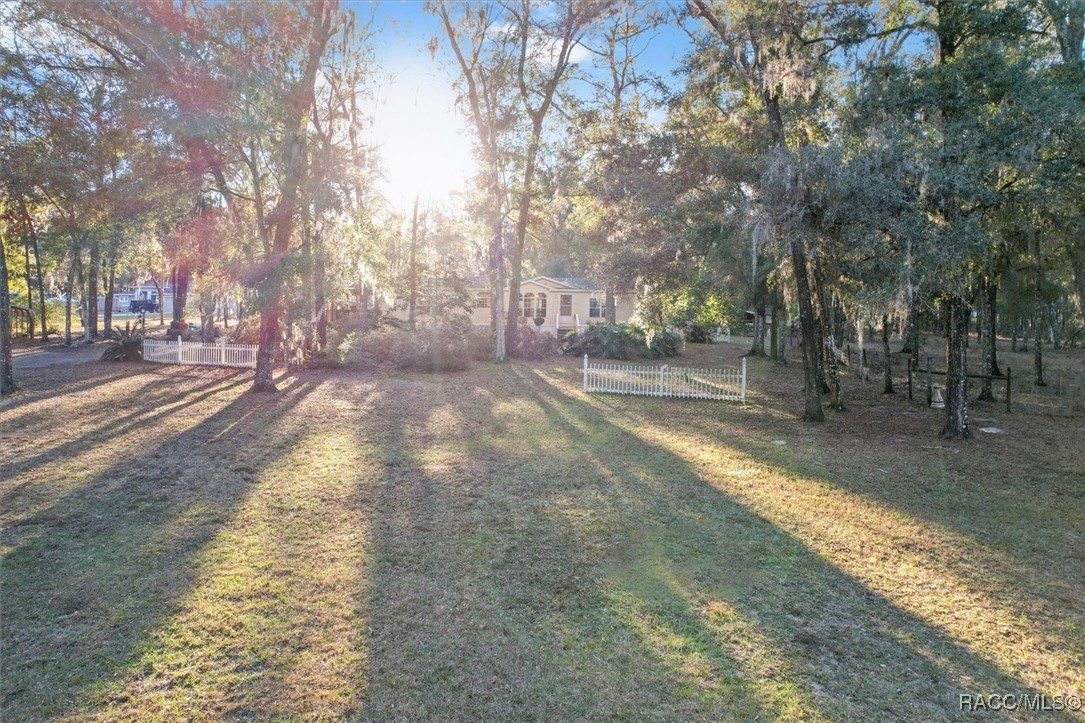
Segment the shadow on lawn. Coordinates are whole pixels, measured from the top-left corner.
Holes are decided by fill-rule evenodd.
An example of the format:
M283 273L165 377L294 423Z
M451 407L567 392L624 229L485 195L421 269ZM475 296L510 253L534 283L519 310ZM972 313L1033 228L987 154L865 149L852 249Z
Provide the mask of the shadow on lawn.
M76 413L82 416L100 417L102 421L78 437L53 445L43 439L43 450L24 459L8 462L8 473L12 476L62 457L79 454L114 439L125 436L138 440L151 423L165 419L181 410L198 404L230 387L235 387L249 382L249 375L240 369L198 384L178 393L173 384L185 382L181 378L165 379L157 378L126 394L123 398L112 399L91 408L81 407ZM63 420L56 420L58 436L65 440ZM0 505L6 507L9 502L6 494ZM10 421L14 425L17 421L21 426L25 421L17 418ZM128 413L117 415L121 410Z
M598 411L570 397L535 373L514 365L494 374L494 387L450 391L436 384L415 393L413 406L392 403L372 411L383 421L384 473L379 480L359 479L373 486L375 560L369 593L367 688L364 713L366 717L551 718L605 717L753 719L761 717L952 718L960 691L1030 689L840 571L793 536L703 482L687 461L619 428ZM477 398L469 407L460 402L466 393Z
M112 384L130 378L135 373L130 368L106 375L102 374L102 364L82 364L64 368L64 382L58 385L51 376L58 373L54 368L28 370L16 380L20 386L19 391L13 395L0 398L0 413L5 419L4 424L13 430L17 428L21 431L39 423L48 417L45 411L23 411L16 414L16 410L60 396L66 396ZM116 364L110 363L109 367L116 369Z
M1084 532L1077 502L1085 492L1082 484L1032 462L1036 456L1045 456L1033 428L1024 427L1016 437L1017 453L1000 437L978 439L949 450L937 447L933 453L920 447L914 435L923 431L905 426L890 434L865 436L871 417L896 407L869 394L862 400L875 408L849 414L833 428L775 424L768 427L755 414L735 406L720 407L720 414L677 415L673 400L624 400L614 397L596 397L591 404L626 429L658 428L660 415L667 415L666 433L682 437L687 445L722 446L746 456L752 464L775 468L865 508L866 520L858 513L839 527L870 525L853 539L872 551L895 535L913 535L909 548L923 550L925 565L943 577L958 580L955 593L980 591L985 603L1010 620L1024 612L1031 630L1014 621L1006 637L1019 636L1019 643L1004 642L1023 651L1052 648L1066 653L1067 678L1075 670L1078 682L1085 676L1085 608L1079 591L1085 586L1085 565L1075 538ZM1072 469L1074 453L1062 451L1065 470ZM810 513L794 515L809 524ZM785 437L785 444L774 443L774 437Z
M112 681L137 655L146 633L168 617L199 574L188 562L227 522L250 488L254 475L276 461L273 455L255 459L244 445L225 444L215 438L229 430L243 438L276 439L278 423L309 393L311 384L295 379L276 398L244 394L225 405L210 405L205 416L189 428L107 468L42 511L4 530L5 544L12 548L4 558L2 696L3 718L14 720L68 713L80 699ZM193 389L179 388L179 380L145 406L101 425L107 429L112 421L158 418L153 409L169 403L172 411L226 391L236 382L220 378L202 386L199 399L192 399ZM76 456L94 442L89 435L67 450ZM190 466L201 471L197 474L185 473ZM245 463L235 471L233 461Z

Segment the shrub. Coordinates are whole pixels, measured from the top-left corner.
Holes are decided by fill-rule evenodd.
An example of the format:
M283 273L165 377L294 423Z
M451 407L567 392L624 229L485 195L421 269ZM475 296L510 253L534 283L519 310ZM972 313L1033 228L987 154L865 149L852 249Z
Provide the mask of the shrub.
M488 327L473 327L467 334L468 352L471 359L477 361L493 361L495 357L496 347L496 336L494 331Z
M545 358L556 353L558 349L558 343L555 336L547 332L541 332L531 321L521 318L519 325L518 343L515 349L510 350L512 355L518 358L537 360Z
M339 362L344 366L356 368L369 368L377 366L389 366L402 370L435 372L442 371L459 371L467 368L469 351L467 336L460 324L445 320L436 324L419 325L415 330L384 327L367 332L351 332L344 338L339 350Z
M647 337L649 356L653 358L670 357L681 355L681 340L678 334L665 330L652 332Z
M249 313L228 330L227 335L230 343L249 344L258 344L260 333L260 316L256 313Z
M587 354L592 357L627 360L640 355L641 350L647 348L644 338L633 327L623 324L600 323L591 325L566 335L562 348L563 353L577 355Z
M713 343L715 339L715 333L718 327L711 327L696 323L692 323L685 328L685 337L688 342L693 343L704 344Z
M576 332L569 332L562 342L562 353L576 355L587 354L592 357L627 360L637 357L651 358L675 356L680 353L678 336L670 332L660 331L652 333L650 340L643 330L633 325L601 323L588 326Z
M135 361L142 360L142 333L137 329L132 330L127 328L122 331L118 326L107 333L104 348L101 358L104 361Z

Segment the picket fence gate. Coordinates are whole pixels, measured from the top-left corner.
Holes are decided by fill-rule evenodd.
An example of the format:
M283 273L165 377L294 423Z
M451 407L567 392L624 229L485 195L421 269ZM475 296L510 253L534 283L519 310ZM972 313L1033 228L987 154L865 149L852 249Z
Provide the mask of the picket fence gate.
M144 339L143 344L143 360L152 362L170 364L219 366L246 368L256 368L256 363L258 346L246 344L226 344L224 340L218 343L184 342L179 338L176 342Z
M597 392L683 398L746 401L746 358L742 359L741 368L729 368L707 369L663 366L659 367L644 365L591 362L585 354L583 362L583 388L585 392Z

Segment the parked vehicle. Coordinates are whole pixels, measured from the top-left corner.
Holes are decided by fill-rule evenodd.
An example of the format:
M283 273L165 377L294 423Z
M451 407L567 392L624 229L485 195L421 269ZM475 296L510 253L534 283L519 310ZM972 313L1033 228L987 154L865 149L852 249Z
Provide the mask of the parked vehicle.
M130 313L142 313L140 312L152 313L158 311L158 304L156 301L143 299L134 299L129 302Z

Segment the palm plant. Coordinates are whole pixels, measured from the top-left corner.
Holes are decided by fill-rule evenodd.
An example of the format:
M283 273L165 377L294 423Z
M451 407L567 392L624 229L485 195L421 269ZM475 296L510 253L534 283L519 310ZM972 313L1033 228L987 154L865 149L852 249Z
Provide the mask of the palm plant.
M100 360L104 361L135 361L142 360L142 333L138 328L133 330L126 325L124 331L117 327L107 333L104 350Z

